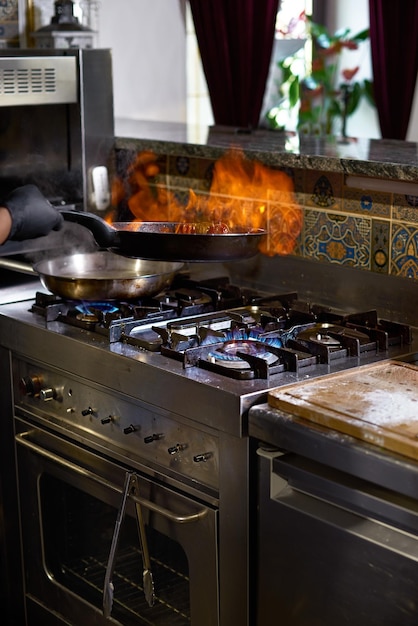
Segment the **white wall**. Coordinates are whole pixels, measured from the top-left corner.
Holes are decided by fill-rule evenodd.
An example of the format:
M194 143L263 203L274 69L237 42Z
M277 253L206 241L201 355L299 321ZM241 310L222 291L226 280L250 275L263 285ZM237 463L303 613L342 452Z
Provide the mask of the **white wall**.
M412 141L418 142L418 80L417 80L414 97L409 125L408 131L406 139Z
M350 27L354 33L368 27L369 23L369 13L368 0L336 0L336 2L330 3L330 11L328 18L334 22L338 26L344 25ZM353 115L348 122L348 134L353 136L374 138L381 137L377 114L375 110L367 105L363 105L360 110ZM418 141L418 79L417 81L415 95L412 107L409 127L406 139L412 141ZM368 72L367 76L372 76L371 67L371 55L365 60L364 67ZM393 45L397 45L395 41Z
M98 47L112 49L113 65L115 118L127 118L137 120L152 120L174 122L186 122L186 31L184 7L184 0L100 0Z
M98 46L112 48L113 61L115 117L142 120L185 122L187 118L187 96L186 65L186 43L185 0L99 0L99 21ZM355 33L369 25L368 0L336 0L329 3L331 26L347 26ZM359 111L349 118L347 126L348 135L375 138L381 137L376 110L364 102ZM36 27L48 23L53 14L53 0L34 0ZM418 83L407 139L418 141ZM369 52L367 57L361 60L362 75L371 77L371 60ZM208 109L208 123L212 123L211 113ZM83 0L75 0L75 4L83 5ZM88 0L93 4L96 0Z
M348 27L353 35L369 27L369 11L368 0L340 0L329 4L327 19L329 23L329 30L333 32L342 27ZM363 100L358 109L347 121L347 135L354 137L380 138L381 134L376 109ZM360 69L355 79L372 79L372 70L370 46L370 42L366 42L361 48L361 55L356 51L347 51L343 59L343 65L352 68L360 64Z

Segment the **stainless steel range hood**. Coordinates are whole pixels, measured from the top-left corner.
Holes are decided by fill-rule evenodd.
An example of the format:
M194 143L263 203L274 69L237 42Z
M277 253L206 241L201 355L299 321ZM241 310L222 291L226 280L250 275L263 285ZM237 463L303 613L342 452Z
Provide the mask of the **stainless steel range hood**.
M54 204L103 214L110 202L109 181L114 159L114 125L112 59L110 50L106 49L39 49L35 50L9 49L0 51L0 202L16 187L29 183L36 184L47 198ZM44 250L62 245L60 233L52 233L46 237L28 242L8 242L0 247L0 257L28 252L34 249Z
M34 105L76 103L78 98L77 89L77 73L76 56L57 57L26 56L24 57L16 57L0 58L0 107Z
M79 208L95 212L98 208L93 191L93 171L98 167L109 167L114 155L114 127L112 62L111 51L107 49L11 50L0 51L0 188L2 197L19 184L33 183L38 185L45 196L51 200L66 204L77 204Z

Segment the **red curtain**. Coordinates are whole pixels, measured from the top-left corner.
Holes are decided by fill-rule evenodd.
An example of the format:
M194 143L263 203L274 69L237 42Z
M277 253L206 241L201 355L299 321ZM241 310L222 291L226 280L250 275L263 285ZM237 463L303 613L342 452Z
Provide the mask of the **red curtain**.
M413 99L418 68L418 0L402 0L398 2L391 0L369 0L370 22L370 35L373 71L374 95L378 113L381 133L383 138L398 139L404 140L407 133Z
M279 0L189 0L204 71L208 87L215 124L234 126L246 128L258 126L269 69L272 51Z

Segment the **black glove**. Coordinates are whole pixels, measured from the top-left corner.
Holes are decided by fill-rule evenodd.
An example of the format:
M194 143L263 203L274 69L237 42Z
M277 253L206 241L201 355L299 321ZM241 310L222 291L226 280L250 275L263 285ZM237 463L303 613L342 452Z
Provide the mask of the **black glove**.
M15 189L2 204L9 210L12 220L12 227L9 235L9 239L19 241L39 237L47 234L52 230L59 230L62 226L64 221L62 215L47 201L38 188L35 185L29 184Z

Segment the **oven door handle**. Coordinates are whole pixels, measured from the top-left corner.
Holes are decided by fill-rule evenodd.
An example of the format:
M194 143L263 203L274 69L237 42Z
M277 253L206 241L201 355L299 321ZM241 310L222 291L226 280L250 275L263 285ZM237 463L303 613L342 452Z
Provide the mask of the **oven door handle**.
M32 431L29 431L15 435L17 443L29 449L43 457L63 467L92 480L118 493L123 493L123 489L117 486L87 469L59 456L28 439ZM134 502L136 502L147 509L159 514L168 519L172 522L182 524L201 521L208 513L208 508L200 508L197 512L186 515L182 515L176 514L159 505L141 497L131 494L130 496Z

